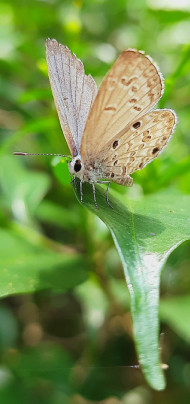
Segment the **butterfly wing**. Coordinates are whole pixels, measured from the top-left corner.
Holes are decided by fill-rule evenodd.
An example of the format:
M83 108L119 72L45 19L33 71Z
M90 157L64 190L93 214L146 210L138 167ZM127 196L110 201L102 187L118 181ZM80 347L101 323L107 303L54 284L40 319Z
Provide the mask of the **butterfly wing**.
M137 121L133 122L121 138L119 138L113 142L110 141L106 150L104 149L99 156L99 161L101 165L103 174L107 178L117 183L124 185L128 183L128 175L136 171L141 169L159 154L167 143L172 134L176 124L176 116L174 111L167 109L155 110L144 115Z
M98 94L90 112L82 139L81 148L81 155L84 162L99 155L102 150L108 147L110 139L114 140L115 137L120 137L126 133L126 128L133 122L152 108L157 103L163 92L163 81L158 69L148 56L146 56L142 53L132 49L128 49L121 54L101 84Z
M46 55L49 77L52 90L61 126L70 150L73 157L80 153L80 149L82 136L89 112L96 96L97 92L97 87L93 78L89 75L85 75L84 67L82 63L73 53L73 56L67 47L60 44L55 40L48 39L46 42Z

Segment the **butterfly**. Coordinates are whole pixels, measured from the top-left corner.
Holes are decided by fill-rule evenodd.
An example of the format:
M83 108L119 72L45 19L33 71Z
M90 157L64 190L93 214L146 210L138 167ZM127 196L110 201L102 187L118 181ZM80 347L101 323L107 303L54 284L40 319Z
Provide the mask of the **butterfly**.
M65 46L55 40L47 39L46 44L46 56L50 83L62 130L71 153L71 161L67 161L69 170L74 179L78 177L80 181L80 188L81 202L83 202L83 194L82 187L84 182L92 183L94 202L97 208L95 183L107 183L106 200L110 207L108 194L111 181L121 185L132 186L134 181L130 175L136 171L141 169L158 156L170 138L178 121L175 112L170 109L164 109L152 110L164 92L164 85L163 78L158 68L151 58L140 51L129 49L123 51L107 74L98 90L95 82L91 75L85 75L83 63ZM18 152L14 154L30 154Z

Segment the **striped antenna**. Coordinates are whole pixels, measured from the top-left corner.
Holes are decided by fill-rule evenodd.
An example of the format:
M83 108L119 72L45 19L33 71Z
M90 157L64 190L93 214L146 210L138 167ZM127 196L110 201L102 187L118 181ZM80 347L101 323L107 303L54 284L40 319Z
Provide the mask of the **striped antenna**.
M70 156L65 155L61 154L45 153L34 153L18 152L13 152L13 155L28 156L56 156L65 157L71 159L73 158Z

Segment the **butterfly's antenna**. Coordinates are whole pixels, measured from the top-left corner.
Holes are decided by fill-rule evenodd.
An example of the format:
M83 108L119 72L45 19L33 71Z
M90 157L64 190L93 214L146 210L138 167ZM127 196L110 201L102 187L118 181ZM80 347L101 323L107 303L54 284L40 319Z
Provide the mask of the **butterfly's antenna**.
M13 152L13 155L29 156L56 156L65 157L71 159L73 158L70 156L65 155L61 154L45 153L34 153L18 152Z

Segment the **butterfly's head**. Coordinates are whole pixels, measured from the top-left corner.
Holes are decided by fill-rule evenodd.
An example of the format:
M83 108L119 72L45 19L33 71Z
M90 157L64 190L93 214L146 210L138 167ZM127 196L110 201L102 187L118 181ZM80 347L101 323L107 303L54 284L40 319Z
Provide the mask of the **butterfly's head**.
M69 170L71 174L76 176L80 178L83 173L83 164L82 164L80 156L77 156L73 158L72 161L68 163Z

